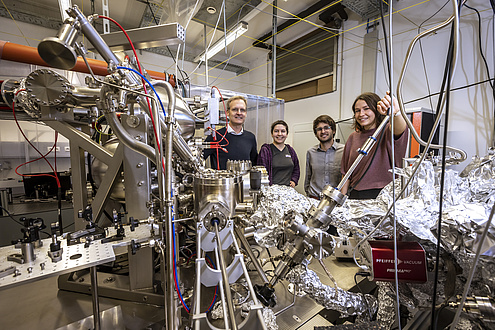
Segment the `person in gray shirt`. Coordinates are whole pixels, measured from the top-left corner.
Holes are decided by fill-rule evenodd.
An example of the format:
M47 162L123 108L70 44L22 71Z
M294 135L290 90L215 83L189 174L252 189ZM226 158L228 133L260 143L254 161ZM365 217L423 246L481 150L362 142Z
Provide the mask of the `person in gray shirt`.
M334 137L336 132L336 125L334 120L328 115L319 115L313 122L313 129L315 136L319 141L319 144L309 149L306 154L306 174L305 178L304 189L308 197L320 199L320 194L323 188L329 184L334 188L338 185L342 177L340 170L344 145L334 141Z

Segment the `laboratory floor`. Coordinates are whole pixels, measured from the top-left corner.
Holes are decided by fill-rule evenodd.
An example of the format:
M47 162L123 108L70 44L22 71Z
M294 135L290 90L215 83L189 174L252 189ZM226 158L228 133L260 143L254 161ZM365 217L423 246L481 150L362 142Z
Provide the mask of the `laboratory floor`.
M93 311L91 295L83 294L58 290L56 276L14 287L8 287L0 291L0 328L5 329L57 329L73 323L92 315ZM338 314L325 310L311 299L305 296L297 297L294 305L277 316L277 323L280 330L298 329L303 330L314 329L314 326L327 326L332 325L331 318L337 318ZM100 297L100 311L104 311L116 306L120 306L122 313L122 323L126 329L161 329L164 318L164 307ZM341 288L355 290L354 275L358 268L351 262L341 262L332 257L325 259L325 264ZM287 290L288 284L285 280L276 285L277 305L272 310L276 313L292 303L293 295ZM317 273L324 284L330 285L331 282L318 262L313 261L310 266ZM264 268L268 269L272 267L268 263ZM362 288L367 286L362 284Z

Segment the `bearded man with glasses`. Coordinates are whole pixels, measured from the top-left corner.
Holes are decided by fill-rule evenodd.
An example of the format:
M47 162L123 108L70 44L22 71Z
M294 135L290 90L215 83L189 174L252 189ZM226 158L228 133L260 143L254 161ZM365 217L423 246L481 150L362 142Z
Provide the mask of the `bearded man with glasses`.
M313 130L316 138L318 139L319 143L308 150L306 154L306 172L304 188L308 197L320 199L320 194L323 188L329 184L334 188L338 185L342 177L340 171L342 155L344 149L344 145L334 141L334 137L336 132L336 125L334 120L328 115L319 115L313 122Z

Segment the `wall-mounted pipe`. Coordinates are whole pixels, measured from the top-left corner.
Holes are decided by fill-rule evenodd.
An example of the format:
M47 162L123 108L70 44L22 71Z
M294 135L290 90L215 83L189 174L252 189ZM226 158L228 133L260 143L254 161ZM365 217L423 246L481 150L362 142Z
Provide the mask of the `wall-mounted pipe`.
M36 47L32 47L0 40L0 59L16 62L50 67L40 56ZM96 75L104 76L108 75L107 67L107 63L104 61L92 59L87 59L91 68ZM77 62L74 68L69 71L79 72L88 74L90 73L86 65L81 57L78 57ZM166 80L165 73L153 71L146 71L152 79L161 80Z

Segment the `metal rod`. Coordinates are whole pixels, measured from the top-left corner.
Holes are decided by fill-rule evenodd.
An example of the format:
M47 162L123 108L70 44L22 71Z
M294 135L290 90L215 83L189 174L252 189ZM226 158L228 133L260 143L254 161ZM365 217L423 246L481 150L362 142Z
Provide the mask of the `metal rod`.
M197 255L196 261L195 264L196 272L195 293L195 297L193 314L193 318L201 313L200 309L201 289L201 270L200 257L202 257L201 243L201 239L197 239L196 247ZM196 318L194 322L194 329L200 329L200 322L199 318Z
M207 52L208 54L207 41L207 35L206 24L204 24L204 45L205 51L204 55L205 61L204 59L205 67L205 86L208 86L208 59Z
M186 221L193 220L196 218L190 217L188 218L174 219L173 221L174 223Z
M85 36L107 63L113 62L116 65L120 64L120 60L118 58L111 50L103 39L80 10L77 5L75 5L68 10L68 14L79 21L79 25L82 32Z
M276 56L277 52L276 47L277 23L277 0L273 0L273 9L272 26L273 30L272 35L273 33L272 40L273 38L272 53L272 97L275 98L276 96Z
M96 266L94 266L90 268L91 283L91 288L92 300L93 308L94 328L96 330L100 330L100 316L99 305L98 290L97 273Z
M386 125L390 118L390 115L387 115L383 120L372 136L370 136L363 146L359 151L360 151L358 156L350 168L346 173L339 184L336 189L340 191L353 172L360 162L363 157L367 155L372 148L376 142L376 138L380 133Z
M472 267L469 273L468 279L465 284L462 297L455 315L450 327L451 330L455 329L464 306L471 284L481 253L483 244L485 240L493 219L495 211L495 206L492 207L488 220L485 224L485 227L480 240L477 247L476 253ZM435 315L433 313L432 317L433 319Z
M121 63L119 59L112 51L100 35L84 15L79 9L77 5L74 5L72 8L68 9L68 14L72 17L78 20L80 29L84 35L108 64L120 65ZM136 75L130 72L123 72L128 81L134 84L139 84L140 82Z
M296 296L295 291L293 295L293 300L291 304L287 306L275 313L273 314L276 316L280 315L281 314L293 306L294 306L296 298Z
M226 302L225 291L222 278L218 281L218 285L220 293L222 308L223 315L225 322L225 329L228 330L230 329L228 322L227 309ZM215 256L217 265L221 264L220 263L218 248L216 246L214 250L215 252Z
M168 118L165 118L168 125L168 129L166 134L165 155L164 189L165 193L165 217L163 225L165 232L165 240L167 248L166 268L167 276L167 295L166 299L167 305L167 321L168 329L175 329L176 311L174 289L174 257L173 246L175 233L173 231L173 213L172 206L173 202L172 189L173 177L172 160L173 138L173 123L175 107L175 93L172 86L167 81L163 85L166 89L168 97L168 107L167 112Z
M335 279L329 271L325 265L322 259L319 259L319 262L322 267L329 278L333 283L333 284L336 289L338 287Z
M235 226L234 231L244 249L248 255L264 283L269 283L269 281L267 277L257 259L254 255L248 242L246 238L237 227L236 228Z
M219 259L220 263L220 268L224 284L225 284L226 297L228 310L233 330L237 330L237 326L235 320L234 309L230 287L230 284L226 268L222 247L220 236L219 237L218 223L214 221L215 228L215 232L216 236L215 237L217 242Z
M244 276L253 300L254 304L258 306L259 302L256 296L256 292L255 291L248 273L247 267L242 256L239 260L241 265L243 269ZM267 327L261 309L257 309L256 313L258 317L263 330L267 330ZM233 242L237 253L241 254L237 241L236 241L233 233L229 233L232 235Z

